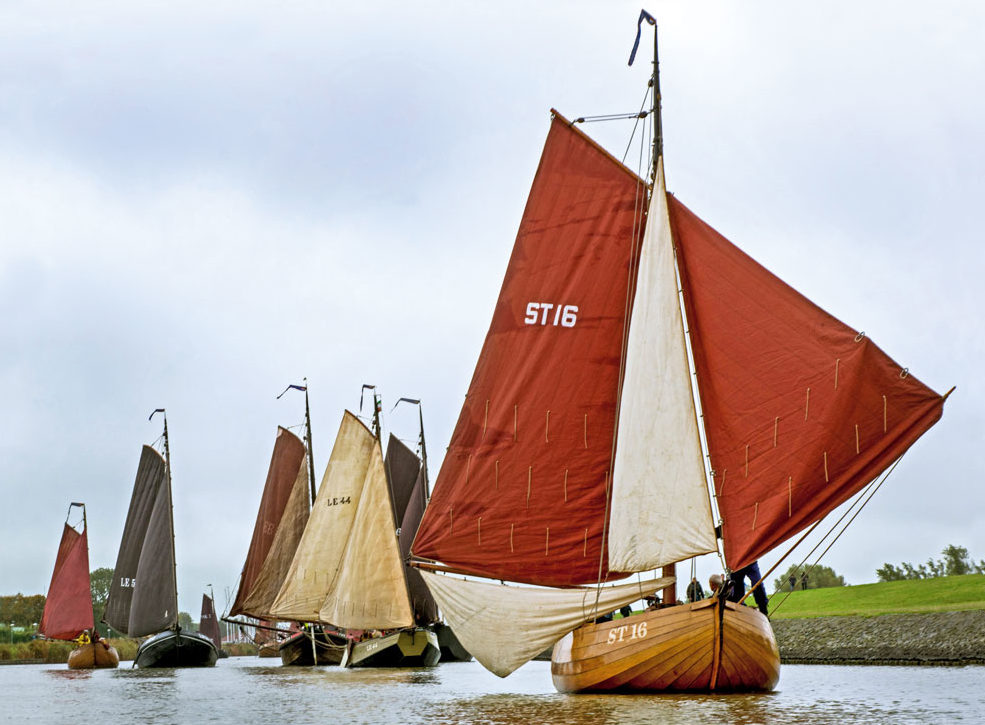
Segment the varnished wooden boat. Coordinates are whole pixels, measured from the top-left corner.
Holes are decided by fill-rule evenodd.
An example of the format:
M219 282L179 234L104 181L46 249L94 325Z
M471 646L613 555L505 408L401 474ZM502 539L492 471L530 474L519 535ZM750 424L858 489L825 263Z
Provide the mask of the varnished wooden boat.
M567 635L555 646L552 661L552 674L555 687L562 692L703 692L768 691L774 688L779 678L780 658L774 635L767 619L755 608L708 599L690 604L674 606L604 623L585 625Z
M258 651L257 656L261 658L270 658L279 657L279 643L275 641L270 641L260 644L258 647Z
M100 640L95 642L89 642L75 649L68 655L68 669L116 668L119 664L119 656L116 649L104 641Z
M308 631L300 631L293 634L278 645L278 650L283 666L340 665L346 649L346 640L343 636L326 632L316 627L314 649L317 654L317 662L313 651L311 635Z
M396 632L383 637L371 638L353 644L347 663L348 667L429 667L437 665L441 656L441 652L437 635L429 629L417 628Z

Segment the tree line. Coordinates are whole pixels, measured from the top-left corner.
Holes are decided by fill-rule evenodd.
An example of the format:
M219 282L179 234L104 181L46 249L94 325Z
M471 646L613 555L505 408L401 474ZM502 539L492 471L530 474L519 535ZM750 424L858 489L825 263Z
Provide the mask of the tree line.
M876 571L879 581L884 582L912 579L920 579L971 574L985 574L985 560L974 561L970 558L967 548L954 545L949 545L942 550L942 559L929 558L926 563L914 565L909 562L903 562L898 566L890 563L886 563Z

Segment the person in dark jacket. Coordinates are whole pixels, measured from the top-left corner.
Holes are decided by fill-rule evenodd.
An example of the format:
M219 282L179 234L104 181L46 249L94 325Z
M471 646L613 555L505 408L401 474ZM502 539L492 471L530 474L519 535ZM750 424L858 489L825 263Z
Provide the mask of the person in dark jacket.
M760 580L762 578L757 560L731 574L731 591L728 595L729 600L735 602L740 601L745 593L745 581L747 577L755 588L753 592L754 599L759 610L764 616L768 616L768 599L763 584Z
M688 601L693 603L704 598L704 592L700 583L694 576L686 590Z

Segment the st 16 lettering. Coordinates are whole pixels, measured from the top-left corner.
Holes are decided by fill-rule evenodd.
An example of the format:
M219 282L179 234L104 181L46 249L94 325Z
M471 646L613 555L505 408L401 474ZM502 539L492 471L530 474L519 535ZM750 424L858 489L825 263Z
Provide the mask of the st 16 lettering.
M564 305L546 302L528 302L526 308L526 313L524 320L524 325L557 326L569 328L574 327L577 321L578 305Z

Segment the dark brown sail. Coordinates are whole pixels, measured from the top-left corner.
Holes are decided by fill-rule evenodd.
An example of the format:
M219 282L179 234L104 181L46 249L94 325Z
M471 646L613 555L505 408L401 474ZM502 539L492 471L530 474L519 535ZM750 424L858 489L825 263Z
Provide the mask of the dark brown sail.
M426 505L425 472L421 467L409 497L401 523L399 542L402 557L405 562L409 559L411 546L423 516ZM438 607L417 568L407 566L405 570L406 580L415 622L419 626L426 626L438 621Z
M284 428L279 426L249 549L242 573L239 588L229 615L245 614L262 618L266 615L276 595L306 522L308 512L306 455L304 445L299 438ZM277 574L272 582L261 583L261 574L284 518L288 511L287 521L292 531L297 531L290 538L293 544L286 553L286 563L275 567ZM297 484L303 487L296 496L295 506L287 505ZM256 589L273 590L260 597Z
M210 638L214 643L217 649L221 647L221 638L218 621L214 607L212 598L207 594L203 594L199 628L200 633Z
M166 468L164 459L155 449L145 445L142 451L122 539L103 619L106 623L123 634L139 635L131 630L131 609L141 556L152 515L161 489L165 488ZM169 540L165 547L165 556L170 557L171 545ZM168 574L167 579L173 581L173 574Z
M384 464L388 481L390 486L394 507L395 521L401 524L421 468L421 462L417 455L392 433L388 442Z

